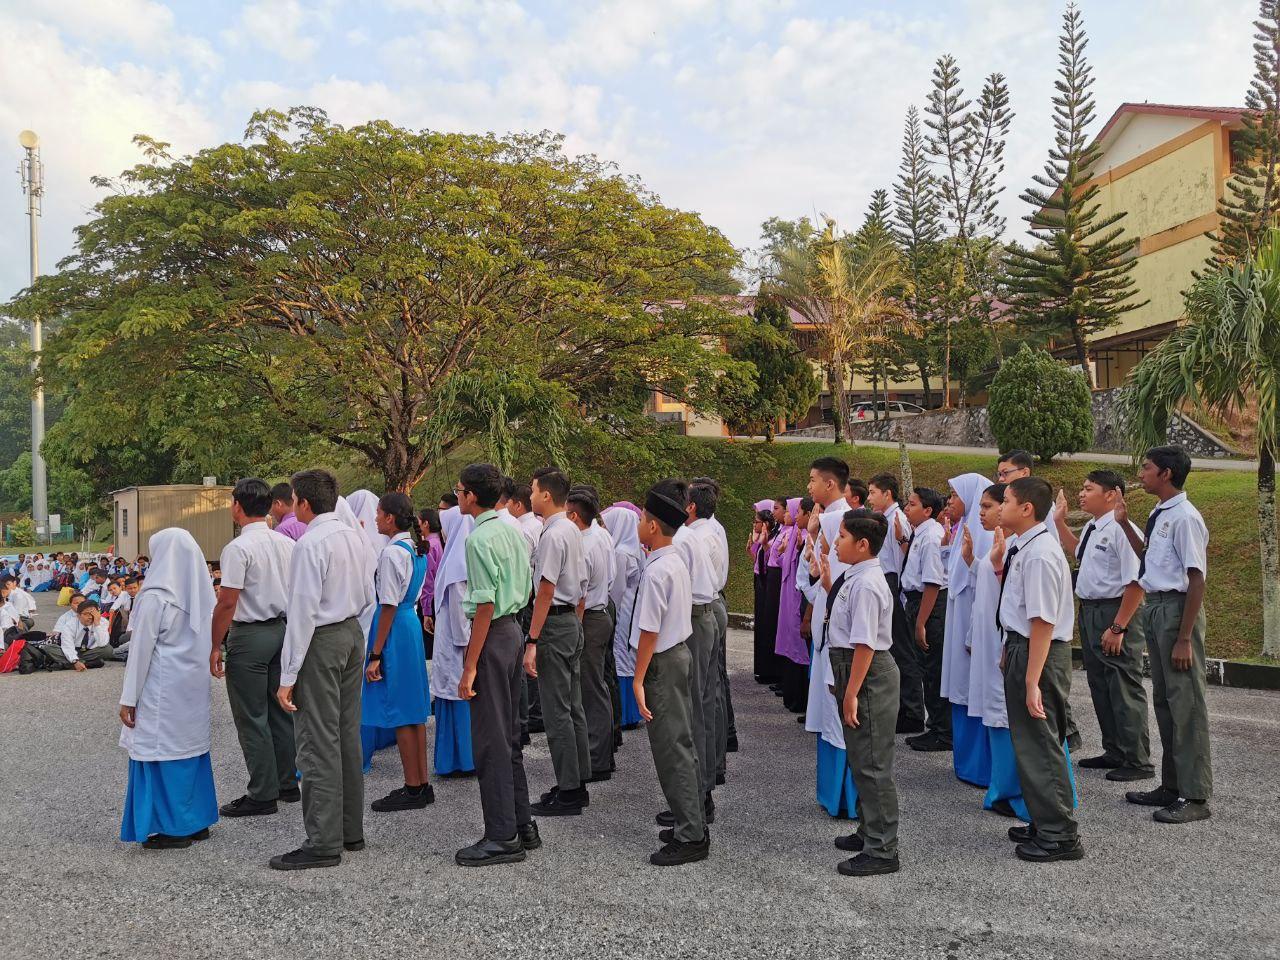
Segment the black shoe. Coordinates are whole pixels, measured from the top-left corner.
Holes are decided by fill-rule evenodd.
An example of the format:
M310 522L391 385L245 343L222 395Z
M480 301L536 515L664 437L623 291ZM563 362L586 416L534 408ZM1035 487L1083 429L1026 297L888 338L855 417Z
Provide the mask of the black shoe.
M1036 836L1036 831L1034 825L1027 825L1011 827L1008 831L1008 839L1012 842L1019 844L1033 842Z
M1124 763L1120 758L1113 755L1104 753L1104 754L1090 758L1083 759L1079 761L1079 767L1083 769L1112 769L1121 767Z
M673 827L663 828L659 833L659 842L666 844L675 842L674 832L675 832ZM704 830L708 830L707 829L704 825Z
M704 860L708 857L710 844L708 832L701 841L688 843L672 840L666 843L661 849L650 856L650 864L657 866L675 866Z
M535 850L541 847L542 843L536 822L531 821L528 823L517 827L517 836L524 850Z
M279 793L278 800L287 803L295 803L301 801L301 792L299 787L294 786L290 788L281 789Z
M923 733L925 729L925 725L923 721L899 717L896 724L895 734L918 734Z
M205 828L193 834L182 836L175 836L163 834L157 834L150 837L141 844L144 849L158 850L165 849L184 849L190 847L195 842L207 839L209 835L209 829Z
M1084 856L1084 848L1078 838L1068 842L1058 843L1045 846L1040 841L1021 843L1015 848L1015 853L1018 858L1027 862L1040 863L1049 863L1059 861L1081 860Z
M270 860L269 865L271 869L286 871L334 867L341 863L341 856L336 854L331 856L318 856L307 851L303 847L291 852L274 857Z
M1137 805L1157 807L1166 807L1174 803L1179 799L1176 792L1160 786L1150 791L1129 791L1124 794L1127 802Z
M221 806L219 812L221 816L231 818L269 815L277 813L278 809L276 800L264 801L257 801L246 795Z
M528 746L531 742L531 738L528 732L525 732L520 735L520 742L521 746Z
M365 849L366 843L364 839L348 842L344 842L343 846L345 851L352 852L358 852Z
M715 805L713 799L708 795L704 804L704 822L709 825L714 823L715 819ZM655 821L658 825L666 827L673 827L675 822L673 813L669 810L664 810L655 816Z
M715 775L715 785L718 786L724 785L726 782L726 778L725 774L721 773Z
M455 853L455 861L459 866L474 867L520 862L526 860L526 851L518 834L511 839L504 841L496 841L485 838L470 846Z
M640 728L641 724L637 723L630 724L625 724L620 728L624 731L630 731L635 730Z
M897 856L888 859L873 857L862 852L856 857L840 862L837 867L839 873L846 876L867 876L894 873L899 871L899 860Z
M864 842L857 832L847 835L838 837L834 840L834 844L837 849L848 852L857 853L861 852L864 848Z
M906 738L905 743L909 746L913 746L918 742L922 742L930 738L932 734L929 732L924 732L914 736L910 736Z
M586 791L582 788L576 791L557 791L554 796L534 804L530 808L531 812L539 816L557 817L562 816L576 816L582 813L586 805Z
M992 813L1005 817L1016 819L1017 815L1010 801L1006 799L1002 799L994 801L990 809Z
M435 798L432 786L428 783L415 793L407 787L397 788L385 797L375 801L371 805L371 809L376 812L392 812L417 809L421 809L433 803Z
M912 738L907 741L913 750L920 752L950 752L953 748L951 741L935 733L927 733L918 738Z
M560 788L556 786L540 796L539 803L547 803L553 801L560 793ZM589 806L590 802L589 793L585 787L580 787L579 792L582 800L581 806L585 807Z
M593 771L589 777L582 782L586 783L593 783L609 781L612 776L612 770L598 771Z
M533 721L531 720L528 727L528 734L545 733L545 724L541 721Z
M803 725L806 721L806 713L802 713L795 718L795 722Z
M1132 782L1153 779L1155 775L1153 767L1134 767L1120 766L1109 770L1105 776L1107 780L1117 782Z
M1205 801L1194 801L1180 798L1171 804L1153 813L1153 819L1158 822L1172 824L1190 823L1211 818L1211 812Z
M471 779L477 777L476 770L457 770L442 774L437 772L436 775L437 779Z
M739 743L735 734L727 738L726 745L726 753L735 753L739 751Z

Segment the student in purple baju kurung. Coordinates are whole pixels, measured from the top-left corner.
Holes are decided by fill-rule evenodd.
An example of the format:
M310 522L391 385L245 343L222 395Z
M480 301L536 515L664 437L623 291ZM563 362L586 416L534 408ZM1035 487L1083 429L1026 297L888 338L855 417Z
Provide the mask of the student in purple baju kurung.
M786 501L785 542L781 557L781 582L775 652L779 659L784 706L793 713L804 712L807 696L807 670L809 662L808 645L800 632L805 599L795 584L807 532L799 523L801 498L791 498Z

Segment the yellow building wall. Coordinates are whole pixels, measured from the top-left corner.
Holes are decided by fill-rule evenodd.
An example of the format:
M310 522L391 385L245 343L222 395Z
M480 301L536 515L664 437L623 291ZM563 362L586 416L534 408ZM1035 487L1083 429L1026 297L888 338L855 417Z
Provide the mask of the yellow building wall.
M1096 334L1094 339L1109 337L1179 320L1183 314L1183 293L1191 284L1194 272L1202 268L1213 244L1207 237L1199 235L1180 243L1148 254L1139 258L1131 274L1139 291L1137 299L1149 301L1146 305L1122 315L1119 323Z
M1128 236L1141 239L1149 237L1214 212L1217 204L1217 177L1215 163L1219 137L1214 132L1208 134L1110 183L1103 183L1098 196L1101 217L1109 216L1116 211L1126 211L1127 215L1121 224Z

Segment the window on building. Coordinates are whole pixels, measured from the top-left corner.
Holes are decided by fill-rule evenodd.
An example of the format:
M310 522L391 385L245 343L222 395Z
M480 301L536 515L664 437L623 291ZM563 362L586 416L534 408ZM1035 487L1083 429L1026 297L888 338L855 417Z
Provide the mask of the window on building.
M127 508L122 508L122 517L121 530L122 536L128 536L128 512Z

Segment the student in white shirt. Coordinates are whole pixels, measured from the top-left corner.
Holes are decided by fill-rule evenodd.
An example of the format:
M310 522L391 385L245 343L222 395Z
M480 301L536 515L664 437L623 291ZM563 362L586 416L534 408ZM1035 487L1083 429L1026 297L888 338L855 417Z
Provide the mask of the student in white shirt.
M899 868L897 833L898 801L893 776L896 722L900 687L898 668L892 657L892 598L877 556L889 531L884 517L866 508L845 512L835 546L837 559L850 567L832 584L829 558L824 554L820 561L829 596L828 632L830 649L831 689L841 713L848 765L859 795L859 825L856 833L836 839L836 848L858 854L837 866L841 875L865 876L896 872Z
M297 520L309 525L306 535L296 543L290 569L289 598L278 698L283 709L294 714L298 769L302 772L302 807L307 839L302 848L271 859L272 869L291 870L337 866L343 851L363 849L363 762L360 729L360 705L365 663L365 635L359 617L375 603L371 572L375 562L370 545L354 516L345 520L334 512L338 505L338 481L324 470L307 470L292 476Z
M608 608L609 594L615 567L613 543L607 531L595 523L599 510L599 500L593 489L585 486L573 486L566 501L566 514L582 534L583 557L588 575L582 615L583 649L581 661L581 693L589 746L590 772L584 779L588 783L610 780L614 769L614 723L611 681L606 674L614 623Z
M907 618L901 590L901 576L904 558L904 549L910 541L911 529L899 502L899 480L892 472L874 475L868 482L867 506L884 516L888 525L888 533L879 555L881 567L890 589L894 607L893 624L893 658L898 665L904 689L901 696L895 731L900 734L919 734L925 731L925 716L922 704L907 694L906 685L916 658L913 632Z
M1107 769L1107 780L1126 782L1150 779L1155 775L1150 756L1147 697L1143 681L1144 638L1139 610L1144 594L1136 582L1140 560L1129 545L1128 536L1115 519L1115 509L1124 497L1125 481L1117 472L1097 469L1089 473L1077 497L1080 508L1091 516L1078 537L1065 525L1065 498L1061 499L1053 515L1063 547L1078 563L1075 594L1079 599L1079 627L1082 644L1084 668L1101 734L1103 754L1079 761L1082 768ZM1140 534L1129 522L1132 534Z
M1005 636L1004 673L1009 727L1025 802L1032 819L1030 826L1009 829L1019 859L1040 863L1080 859L1084 854L1073 813L1074 795L1068 760L1062 749L1067 737L1067 702L1070 693L1071 645L1074 623L1070 570L1061 549L1044 527L1054 500L1050 486L1040 478L1026 477L1011 482L1005 490L1001 520L1017 538L1003 559L997 617Z
M916 487L908 499L903 511L914 532L905 548L901 584L906 601L906 614L914 642L913 662L907 662L903 671L903 700L910 704L909 716L926 715L926 731L905 741L915 750L927 752L950 751L952 747L950 706L940 694L944 644L948 580L942 556L944 529L939 520L944 508L944 498L932 488Z
M105 661L113 659L113 651L110 646L107 621L102 618L99 606L94 601L83 601L74 614L74 622L67 620L66 615L58 621L58 629L40 647L45 656L63 669L71 668L79 672L89 668L101 667Z
M212 616L210 671L215 678L225 677L229 704L248 774L246 794L220 808L221 815L232 818L276 814L279 801L295 802L301 798L297 783L294 719L274 697L280 685L281 660L288 603L287 588L295 541L272 529L266 520L272 507L272 489L259 478L240 479L232 491L231 518L241 533L224 547L220 555L221 586Z
M1209 818L1212 777L1206 693L1203 602L1207 572L1208 530L1198 510L1190 503L1183 488L1191 467L1190 455L1181 446L1158 446L1147 451L1138 476L1145 491L1160 499L1145 523L1145 544L1126 524L1128 512L1123 500L1116 508L1116 519L1125 527L1131 547L1141 559L1136 582L1146 595L1141 615L1150 659L1153 700L1162 749L1161 785L1154 790L1126 792L1128 802L1158 807L1152 818L1161 823L1187 823Z
M686 484L677 480L662 480L648 492L638 532L641 544L649 550L636 598L630 642L636 653L636 671L633 686L638 708L647 725L651 751L660 784L674 823L658 835L664 846L649 857L654 866L672 866L707 859L710 845L693 723L695 708L691 694L691 654L687 642L693 630L690 612L693 604L692 587L688 565L673 546L674 533L686 522Z
M716 512L721 494L720 484L713 477L702 476L691 478L690 485L709 488L714 496L711 512L707 518L716 541L717 567L718 592L712 606L717 628L717 651L719 678L717 688L716 721L716 783L724 782L726 773L726 753L738 751L736 724L727 667L727 642L728 614L724 591L729 573L730 554L727 533Z
M37 608L34 597L13 579L9 600L18 616L25 630L31 630L34 625L34 619Z

